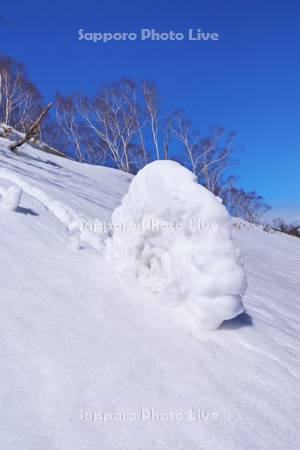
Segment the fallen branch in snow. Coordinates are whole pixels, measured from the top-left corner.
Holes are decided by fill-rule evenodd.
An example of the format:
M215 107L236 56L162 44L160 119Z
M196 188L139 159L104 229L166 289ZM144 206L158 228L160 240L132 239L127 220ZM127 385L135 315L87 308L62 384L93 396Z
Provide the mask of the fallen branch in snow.
M1 124L0 127L0 137L8 138L11 134L12 132L12 128L8 126L4 125L6 124Z
M24 137L20 140L10 145L9 147L11 151L15 152L16 148L26 143L27 142L37 134L40 124L52 106L54 104L50 103L42 112L35 122L33 124L26 133Z

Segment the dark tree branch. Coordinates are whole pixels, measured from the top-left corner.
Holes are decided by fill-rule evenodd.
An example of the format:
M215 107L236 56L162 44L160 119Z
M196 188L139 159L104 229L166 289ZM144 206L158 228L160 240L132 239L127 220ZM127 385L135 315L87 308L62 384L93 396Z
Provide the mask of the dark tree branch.
M42 112L35 122L33 124L26 133L24 137L20 140L10 145L9 147L13 153L16 149L16 148L24 144L30 140L32 138L37 135L40 125L42 121L52 106L51 102Z

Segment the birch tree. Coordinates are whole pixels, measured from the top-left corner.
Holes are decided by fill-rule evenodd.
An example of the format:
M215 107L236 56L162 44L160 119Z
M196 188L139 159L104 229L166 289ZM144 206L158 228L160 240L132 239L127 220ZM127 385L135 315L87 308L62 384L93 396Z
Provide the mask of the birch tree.
M78 105L78 112L81 117L89 128L94 132L103 146L105 146L108 157L112 162L114 166L123 171L130 172L135 168L144 165L147 158L146 150L143 132L144 119L137 101L136 91L136 87L134 83L128 80L122 80L121 82L112 84L105 86L95 98L91 100L86 98L82 98Z
M31 125L36 117L42 110L42 96L36 86L26 77L25 69L23 65L8 57L0 56L0 120L5 124L13 127L20 131L25 132L27 128Z

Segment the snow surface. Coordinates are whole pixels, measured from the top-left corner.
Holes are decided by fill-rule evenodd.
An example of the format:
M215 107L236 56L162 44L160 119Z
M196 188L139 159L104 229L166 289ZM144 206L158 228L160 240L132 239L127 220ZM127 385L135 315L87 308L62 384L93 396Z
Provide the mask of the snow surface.
M242 221L235 221L233 237L245 255L248 288L243 301L247 312L221 325L219 330L195 335L169 314L169 309L159 303L154 295L135 282L121 283L113 267L102 255L102 237L90 229L82 229L83 220L109 222L112 212L120 203L129 186L130 178L127 174L106 168L89 166L48 155L24 146L19 157L7 150L8 141L0 138L0 184L2 191L15 184L23 190L21 203L15 212L0 207L0 297L1 301L0 380L0 450L7 450L208 450L295 450L299 448L299 385L299 333L300 317L299 294L300 240L280 233L269 234Z
M197 183L194 174L175 161L155 161L143 168L132 181L128 191L121 204L112 214L113 233L110 246L111 260L126 280L137 279L141 285L159 294L160 298L174 307L181 321L185 320L194 329L217 329L224 320L232 318L243 312L241 296L246 292L246 279L242 266L241 254L231 239L231 221L227 210L213 194Z

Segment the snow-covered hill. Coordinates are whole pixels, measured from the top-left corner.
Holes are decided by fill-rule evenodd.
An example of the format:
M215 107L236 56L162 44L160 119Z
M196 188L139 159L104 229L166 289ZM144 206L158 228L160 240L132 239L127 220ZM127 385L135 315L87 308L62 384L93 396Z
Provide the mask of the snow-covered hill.
M247 313L223 324L219 330L195 336L171 317L167 308L157 302L156 297L134 284L122 284L112 265L101 256L102 243L99 235L87 228L80 243L76 231L77 219L109 221L113 209L119 204L130 183L130 176L112 169L85 165L43 153L28 146L22 147L21 155L14 155L7 149L8 141L0 138L0 194L13 183L24 189L21 203L16 213L0 207L0 296L1 300L0 443L1 450L246 450L296 450L299 446L299 411L300 383L299 359L300 295L300 239L279 234L271 234L241 221L235 221L234 237L244 252L249 286L244 301Z

